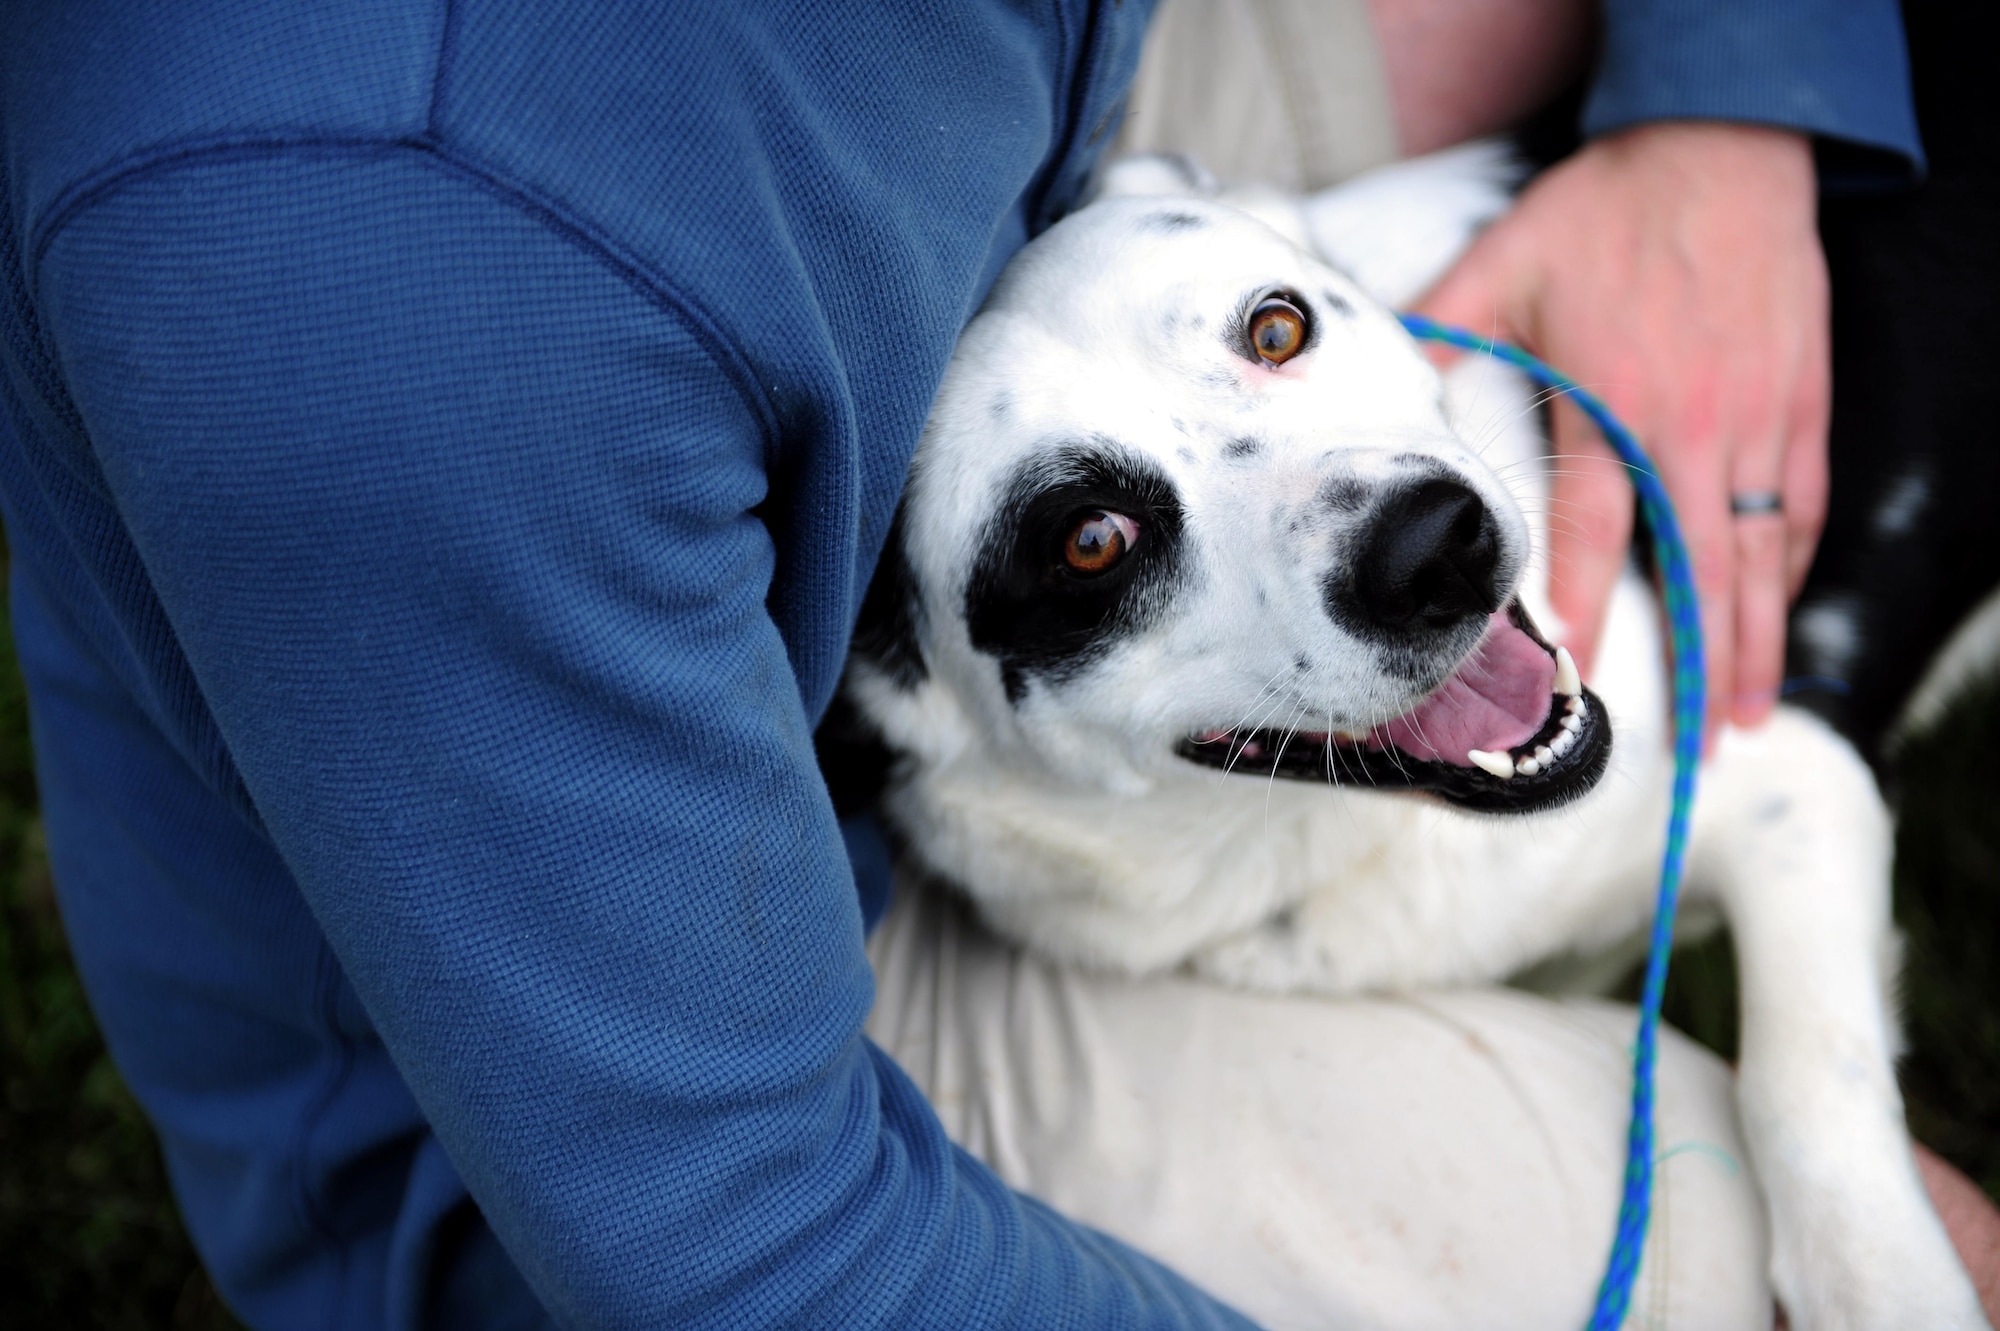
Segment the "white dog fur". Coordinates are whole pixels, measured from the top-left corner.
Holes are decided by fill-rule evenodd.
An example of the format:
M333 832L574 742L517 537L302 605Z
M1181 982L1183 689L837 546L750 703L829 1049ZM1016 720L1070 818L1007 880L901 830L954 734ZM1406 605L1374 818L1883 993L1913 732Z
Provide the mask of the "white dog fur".
M1231 986L1344 996L1495 982L1548 959L1605 950L1643 930L1652 913L1670 781L1666 693L1656 601L1636 573L1619 585L1592 681L1616 735L1603 777L1574 803L1513 817L1465 813L1425 794L1224 772L1181 756L1187 737L1221 729L1358 733L1411 708L1436 681L1399 675L1327 613L1326 597L1359 521L1321 502L1331 482L1372 494L1401 483L1416 458L1465 485L1492 515L1499 578L1559 642L1539 562L1547 503L1541 436L1526 387L1514 374L1473 357L1440 378L1384 306L1413 297L1506 202L1508 167L1495 149L1477 148L1378 173L1311 201L1242 197L1259 221L1155 160L1114 173L1106 198L1060 224L1019 254L960 341L918 453L897 538L908 569L904 661L857 652L847 692L899 758L885 808L920 865L967 896L991 927L1048 958L1135 975L1183 966ZM1784 707L1764 728L1722 734L1701 779L1687 891L1691 905L1719 908L1731 927L1742 979L1740 1119L1771 1218L1771 1281L1798 1331L1988 1326L1913 1166L1895 1078L1889 821L1868 770L1846 744L1812 718ZM1052 669L1006 669L968 627L970 586L1025 477L1060 477L1080 440L1168 478L1182 511L1175 567L1102 645ZM1239 353L1225 331L1247 292L1304 293L1315 309L1313 343L1278 367Z

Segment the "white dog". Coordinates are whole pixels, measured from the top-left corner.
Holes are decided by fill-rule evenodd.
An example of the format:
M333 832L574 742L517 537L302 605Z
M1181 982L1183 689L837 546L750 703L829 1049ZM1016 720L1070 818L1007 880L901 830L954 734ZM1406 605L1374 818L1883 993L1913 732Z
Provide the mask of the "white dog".
M1618 590L1596 677L1584 687L1545 603L1540 551L1546 485L1532 403L1513 375L1473 360L1441 379L1377 298L1407 300L1506 201L1490 151L1396 170L1301 211L1252 201L1279 228L1197 193L1133 196L1173 172L1153 162L1022 251L965 332L936 402L849 670L848 696L896 756L885 809L923 869L967 895L991 927L1048 958L1136 975L1182 966L1235 987L1341 995L1493 982L1555 957L1607 950L1643 930L1652 913L1671 776L1663 657L1654 599L1635 573ZM1894 1074L1888 820L1869 773L1851 749L1812 718L1785 709L1756 733L1724 733L1701 781L1687 893L1726 915L1741 965L1740 1118L1771 1221L1771 1281L1800 1331L1988 1325L1914 1170ZM1360 281L1294 243L1310 235Z

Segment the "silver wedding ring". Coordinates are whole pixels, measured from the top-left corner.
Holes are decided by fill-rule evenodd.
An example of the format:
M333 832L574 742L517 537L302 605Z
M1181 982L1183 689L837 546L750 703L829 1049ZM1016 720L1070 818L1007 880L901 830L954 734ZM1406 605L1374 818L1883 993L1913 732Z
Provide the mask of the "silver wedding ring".
M1734 492L1730 497L1730 509L1733 515L1739 517L1783 514L1783 503L1781 494L1775 490Z

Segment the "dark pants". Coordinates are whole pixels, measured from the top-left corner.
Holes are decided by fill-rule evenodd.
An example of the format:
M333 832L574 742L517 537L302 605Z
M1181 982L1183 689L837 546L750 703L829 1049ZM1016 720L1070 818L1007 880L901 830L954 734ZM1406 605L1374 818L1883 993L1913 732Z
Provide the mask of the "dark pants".
M2000 106L1989 44L1976 36L1981 8L1946 0L1910 0L1904 5L1919 121L1930 164L1930 178L1913 192L1829 199L1821 209L1821 227L1832 278L1834 398L1830 514L1815 564L1793 616L1787 668L1796 701L1828 717L1880 766L1884 734L1932 656L1967 612L2000 581L2000 205Z

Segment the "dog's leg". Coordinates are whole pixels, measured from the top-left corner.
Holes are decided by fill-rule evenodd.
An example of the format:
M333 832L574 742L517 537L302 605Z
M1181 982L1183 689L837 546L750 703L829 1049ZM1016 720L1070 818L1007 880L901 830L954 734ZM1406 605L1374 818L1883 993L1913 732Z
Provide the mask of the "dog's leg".
M1987 1328L1976 1294L1928 1200L1910 1150L1893 1065L1897 1044L1892 1003L1896 942L1889 915L1890 823L1869 772L1849 746L1805 714L1782 708L1766 728L1724 734L1706 774L1695 823L1693 882L1720 898L1734 935L1743 998L1739 1091L1745 1136L1768 1201L1773 1230L1772 1280L1798 1331L1887 1331L1891 1328Z

